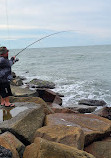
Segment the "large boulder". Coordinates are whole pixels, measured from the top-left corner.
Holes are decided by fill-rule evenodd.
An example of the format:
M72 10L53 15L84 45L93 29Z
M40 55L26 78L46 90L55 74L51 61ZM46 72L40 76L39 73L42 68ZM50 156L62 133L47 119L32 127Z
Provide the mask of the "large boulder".
M84 147L84 134L81 128L77 127L68 126L60 125L54 125L50 126L45 126L41 128L38 129L35 134L34 138L39 137L46 139L50 141L52 141L63 144L78 148L78 149L82 150Z
M38 79L33 79L33 80L28 83L26 83L30 86L28 87L37 88L47 88L51 89L55 88L55 84L52 82L47 81Z
M107 104L104 100L98 100L86 99L83 99L79 100L78 104L82 104L92 106L103 106Z
M5 150L4 152L3 152L3 148L1 148L2 150L1 152L3 156L3 153L6 155L3 158L5 158L6 157L7 158L8 156L6 157L7 151L9 156L10 155L10 157L12 157L12 158L20 158L19 155L16 149L15 149L16 148L10 145L10 143L7 142L5 139L0 138L0 146L4 147L5 149L8 149L8 151ZM1 155L0 158L2 158ZM6 152L4 153L4 152ZM5 153L6 153L6 154ZM12 156L11 156L12 155Z
M11 85L11 88L13 96L21 97L25 97L34 96L32 97L38 96L38 92L37 94L36 90L31 90L28 88L23 88L16 86Z
M43 89L39 88L38 90L37 88L37 93L38 93L40 98L41 98L46 102L55 103L61 105L62 105L62 100L56 93L51 90L47 89Z
M94 142L83 150L87 151L86 152L90 153L96 157L97 158L111 158L111 137L108 138L101 141Z
M99 109L94 112L92 113L94 114L102 117L109 118L107 119L111 120L111 107L104 107L100 109Z
M4 121L0 123L0 128L2 132L6 131L10 131L12 133L18 138L26 145L30 143L36 130L41 127L42 127L44 120L45 115L44 112L43 106L39 105L39 104L24 102L15 103L16 108L11 108L10 113L11 115L12 113L12 118L9 120ZM2 108L1 110L3 110Z
M36 138L32 144L26 147L23 157L24 158L95 158L94 156L84 151L79 150L73 147L72 147L62 144L49 141L46 140L41 138Z
M50 108L56 113L80 113L78 111L72 108L71 110L71 108L63 107L55 103L51 103L53 104L49 104ZM49 114L51 114L50 112Z
M105 136L109 135L111 130L111 121L102 117L91 114L70 114L64 113L66 114L62 113L54 113L56 114L51 114L46 116L45 125L63 125L70 126L81 127L84 132L85 136L85 146L91 143L95 140L97 140L103 138Z
M17 139L14 135L9 132L6 132L0 135L0 145L1 145L6 148L11 150L11 151L14 157L15 154L16 157L20 157L18 156L23 157L23 153L25 148L24 144Z
M14 103L15 102L30 102L42 105L44 109L45 114L50 114L54 113L53 109L51 109L51 107L47 105L47 104L42 98L38 97L15 97L11 96L10 98L10 102Z
M91 113L98 107L96 106L90 106L81 104L79 105L73 105L73 107L66 107L71 110L78 111L80 113Z

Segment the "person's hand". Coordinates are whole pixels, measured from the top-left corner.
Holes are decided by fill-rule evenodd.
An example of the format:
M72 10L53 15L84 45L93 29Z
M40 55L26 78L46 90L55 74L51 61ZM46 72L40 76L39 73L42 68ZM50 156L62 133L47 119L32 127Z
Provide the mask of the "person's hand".
M11 60L14 61L15 60L15 56L11 57Z

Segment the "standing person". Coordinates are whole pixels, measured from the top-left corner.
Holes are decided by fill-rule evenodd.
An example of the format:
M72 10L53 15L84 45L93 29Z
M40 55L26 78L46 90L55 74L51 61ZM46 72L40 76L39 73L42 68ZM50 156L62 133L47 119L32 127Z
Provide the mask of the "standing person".
M12 96L12 94L10 86L10 82L12 79L13 78L11 74L11 67L15 62L15 57L12 57L9 61L8 56L8 54L9 50L5 47L0 47L0 91L1 101L1 105L4 105L6 107L14 107L15 105L10 103L9 100L9 96Z

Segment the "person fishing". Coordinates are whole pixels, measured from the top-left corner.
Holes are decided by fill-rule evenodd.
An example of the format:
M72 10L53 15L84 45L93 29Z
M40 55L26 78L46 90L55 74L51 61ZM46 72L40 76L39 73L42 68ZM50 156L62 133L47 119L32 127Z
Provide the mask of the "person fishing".
M16 62L15 57L12 57L9 61L8 56L8 54L9 50L5 47L0 47L0 90L1 102L1 106L5 105L3 106L8 107L14 107L15 105L11 103L10 104L9 97L10 96L12 96L12 94L10 86L10 82L13 78L11 74L12 73L11 71L11 67L15 62L15 60Z

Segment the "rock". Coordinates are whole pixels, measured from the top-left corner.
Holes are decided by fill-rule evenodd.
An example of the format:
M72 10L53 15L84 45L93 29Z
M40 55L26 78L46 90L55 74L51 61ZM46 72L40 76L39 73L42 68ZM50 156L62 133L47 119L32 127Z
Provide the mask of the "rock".
M12 97L14 96L10 97L10 102L14 103L15 102L31 102L42 105L44 109L44 113L47 114L53 114L54 113L53 109L52 109L48 106L44 100L38 97Z
M12 158L12 153L9 149L3 148L5 147L0 146L0 158Z
M102 117L109 118L107 119L111 120L111 107L104 107L100 109L95 111L95 112L92 113L94 114Z
M52 102L60 105L62 105L62 99L58 96L56 94L54 101Z
M8 99L10 99L10 102L14 103L15 102L30 102L38 104L40 104L45 107L46 106L46 102L42 99L38 97L16 97L12 96Z
M73 105L73 107L67 107L68 109L78 111L80 113L90 113L94 111L97 107L98 106L94 106L80 105Z
M111 158L111 137L108 138L101 141L94 142L83 150L87 151L86 152L90 153L96 157L97 158Z
M94 156L84 151L79 150L73 147L72 147L62 144L49 141L46 140L41 138L36 138L34 142L34 143L30 144L32 145L27 146L24 153L23 158L95 158Z
M54 103L53 103L51 104L50 105L51 109L56 113L79 113L79 112L73 109L70 109L66 107L66 108ZM51 114L50 112L49 114Z
M15 114L10 120L6 120L6 121L0 123L0 128L2 132L6 131L10 131L12 133L24 143L25 145L30 144L31 141L35 132L38 128L42 127L45 115L44 112L43 106L39 105L39 104L24 102L15 103L16 107L13 109L12 109L14 114L21 110L23 111L21 112L15 116Z
M51 126L45 126L41 128L38 129L35 134L34 138L39 137L46 139L50 141L52 141L63 144L71 146L81 150L84 148L84 134L82 130L80 129L82 128L76 127L67 126L61 125L53 125Z
M10 157L12 154L12 158L20 158L18 153L16 149L14 148L16 147L11 146L10 143L8 143L5 139L1 138L0 139L0 146L4 147L5 149L9 149L7 150L6 150L3 152L3 148L2 150L2 154L1 155L3 155L4 152L4 156L5 154L6 156L8 154ZM2 158L5 158L5 156L4 157ZM1 157L0 156L0 158L1 158ZM6 157L6 158L7 158L8 157Z
M105 136L109 135L109 134L111 130L111 121L102 117L91 114L70 114L64 113L66 114L62 113L56 113L54 114L50 114L46 116L45 125L63 125L70 126L81 127L84 132L85 136L85 146L86 146L96 140L103 138Z
M13 154L13 149L12 151L13 147L15 149L14 151L15 153L15 150L18 152L17 156L19 153L20 158L23 157L23 153L25 148L24 144L17 139L14 135L9 132L6 132L0 135L0 145L1 145L5 147L4 142L8 142L6 143L10 146L8 147L12 147L8 149L12 149L11 150Z
M57 92L56 91L56 95L58 95L60 97L64 97L64 95Z
M82 104L92 106L103 106L107 104L104 100L97 100L87 99L83 99L79 101L78 104Z
M35 86L35 88L47 88L51 89L55 88L55 84L52 82L47 81L38 79L33 79L33 80L26 84L30 85L28 86L30 87Z
M11 85L16 86L22 86L23 84L22 80L21 79L16 77L17 78L15 78L11 81Z
M11 85L11 89L12 89L13 96L23 97L34 96L32 97L37 96L38 96L38 94L35 90L31 90L27 88L23 88L16 86Z
M52 102L57 104L62 105L62 100L58 95L57 97L56 93L48 89L37 89L37 93L38 92L40 98L42 98L45 102L49 102L52 103Z

